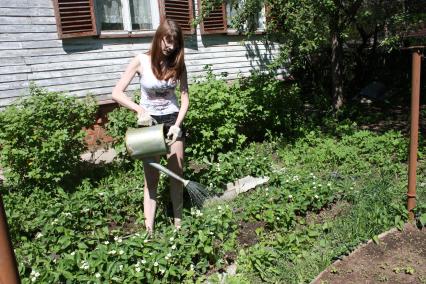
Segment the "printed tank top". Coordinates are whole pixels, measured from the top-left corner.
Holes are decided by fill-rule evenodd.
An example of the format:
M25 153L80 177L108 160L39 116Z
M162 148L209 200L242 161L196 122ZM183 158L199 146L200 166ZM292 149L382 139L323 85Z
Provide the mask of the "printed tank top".
M141 97L140 102L140 106L147 110L150 115L164 115L179 112L179 106L175 92L177 82L171 79L169 80L158 80L153 73L151 67L151 58L146 54L140 54L139 58L142 68L142 73L140 77Z

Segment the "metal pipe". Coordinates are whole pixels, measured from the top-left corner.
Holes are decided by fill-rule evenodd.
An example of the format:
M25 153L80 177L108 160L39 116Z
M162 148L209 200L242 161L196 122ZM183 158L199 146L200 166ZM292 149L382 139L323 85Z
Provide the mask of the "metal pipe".
M0 283L9 284L16 284L20 283L20 281L15 257L14 252L10 238L8 228L6 216L4 208L3 201L1 194L0 195Z
M419 118L420 90L420 79L421 61L422 55L419 49L415 49L412 53L412 83L411 106L411 119L410 142L409 164L408 175L407 207L409 214L409 220L412 221L414 220L414 214L413 210L416 205L416 172L417 164L418 142Z

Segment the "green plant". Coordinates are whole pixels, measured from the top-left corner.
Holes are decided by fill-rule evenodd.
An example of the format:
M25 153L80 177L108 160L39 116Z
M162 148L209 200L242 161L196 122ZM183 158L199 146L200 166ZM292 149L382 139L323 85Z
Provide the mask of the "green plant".
M190 86L190 96L191 105L185 120L185 126L188 130L189 134L187 141L188 143L186 152L195 157L213 156L220 152L225 152L231 149L241 147L248 137L239 132L240 126L248 115L248 110L246 106L244 98L238 95L238 88L234 85L228 85L226 81L216 77L211 70L209 66L206 66L207 74L206 79Z
M16 186L25 187L38 187L48 189L60 184L75 171L79 163L81 154L85 148L83 138L85 134L82 128L94 122L95 117L96 105L93 99L78 100L77 98L54 92L50 92L31 84L28 96L16 104L8 107L0 113L0 136L1 154L0 163L5 169L5 174L7 182Z

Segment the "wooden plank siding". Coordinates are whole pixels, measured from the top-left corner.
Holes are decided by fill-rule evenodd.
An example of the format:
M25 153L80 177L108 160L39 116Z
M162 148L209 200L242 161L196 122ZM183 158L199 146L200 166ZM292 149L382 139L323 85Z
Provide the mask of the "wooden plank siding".
M31 81L52 91L63 91L79 97L83 97L89 94L95 96L98 101L110 100L112 88L120 77L126 66L135 55L148 50L152 38L103 38L91 37L59 40L58 36L52 0L0 0L0 108L7 106L20 97L27 95L28 87ZM196 35L187 36L186 63L191 84L194 79L205 75L204 66L209 63L214 73L219 74L223 72L228 72L228 79L234 79L241 75L248 75L253 68L262 68L275 57L279 47L273 44L266 45L260 41L244 42L242 37L225 35L199 35L199 28ZM136 77L128 88L130 92L138 90L138 80Z

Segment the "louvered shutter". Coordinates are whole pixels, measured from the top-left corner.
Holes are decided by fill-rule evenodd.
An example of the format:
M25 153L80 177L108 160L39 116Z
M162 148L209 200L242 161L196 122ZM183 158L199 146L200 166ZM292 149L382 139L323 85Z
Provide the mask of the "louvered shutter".
M227 31L226 9L224 3L221 4L221 5L210 12L208 16L204 18L200 25L202 34L211 34L226 33ZM200 0L199 3L201 2Z
M160 6L162 11L161 15L162 19L167 18L178 22L181 27L184 34L194 34L195 30L192 24L193 16L193 9L192 0L160 0Z
M97 34L93 0L53 0L56 20L58 31L59 36L61 39L66 38L92 36Z

